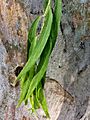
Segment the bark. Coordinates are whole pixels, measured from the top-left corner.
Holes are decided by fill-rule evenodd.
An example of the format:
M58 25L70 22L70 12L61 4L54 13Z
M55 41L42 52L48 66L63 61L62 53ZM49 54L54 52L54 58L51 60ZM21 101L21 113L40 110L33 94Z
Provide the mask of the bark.
M90 120L90 4L89 0L63 0L63 4L62 17L60 26L60 30L57 41L56 45L51 56L48 68L47 75L47 80L45 86L45 92L51 118L50 120ZM13 83L14 83L16 78L15 71L18 66L21 68L26 62L26 53L27 37L28 29L36 16L42 14L42 6L43 0L0 0L0 120L36 120L38 118L40 120L47 120L42 110L41 109L37 110L37 118L31 112L26 109L30 107L30 105L26 106L22 105L18 110L16 107L18 100L20 91L19 88L19 82L15 87Z

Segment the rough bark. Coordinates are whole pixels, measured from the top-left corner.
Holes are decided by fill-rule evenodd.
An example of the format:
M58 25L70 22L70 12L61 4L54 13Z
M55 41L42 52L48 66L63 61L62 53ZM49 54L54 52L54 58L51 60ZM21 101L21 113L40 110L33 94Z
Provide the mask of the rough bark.
M51 56L48 68L47 75L48 79L45 85L45 92L50 113L51 120L90 120L90 4L89 0L63 0L62 20L60 26L61 30L59 34L55 48ZM42 14L42 0L0 0L0 120L36 120L37 118L26 109L31 106L29 105L25 107L23 104L20 108L16 109L16 105L18 100L20 91L19 88L19 82L14 88L13 84L16 78L15 69L19 66L23 66L26 61L26 57L27 33L29 27L34 19L37 15ZM47 120L42 110L40 108L37 112L37 116L39 120Z

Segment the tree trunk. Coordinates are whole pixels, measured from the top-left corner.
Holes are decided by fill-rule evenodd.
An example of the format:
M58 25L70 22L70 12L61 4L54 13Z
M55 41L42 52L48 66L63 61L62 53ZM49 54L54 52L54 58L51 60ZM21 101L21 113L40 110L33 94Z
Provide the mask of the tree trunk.
M47 72L47 80L45 86L45 92L49 109L50 115L50 120L90 120L90 4L89 0L63 0L63 4L62 17L60 27L60 31L58 37L57 42L50 59ZM26 61L26 55L27 37L28 29L36 16L42 14L42 8L43 8L42 4L43 0L0 0L0 120L38 120L36 119L43 120L48 120L41 109L37 110L37 117L26 108L30 108L30 105L26 106L23 104L20 108L16 108L17 103L19 98L20 88L18 83L14 86L15 81L17 72L22 68Z

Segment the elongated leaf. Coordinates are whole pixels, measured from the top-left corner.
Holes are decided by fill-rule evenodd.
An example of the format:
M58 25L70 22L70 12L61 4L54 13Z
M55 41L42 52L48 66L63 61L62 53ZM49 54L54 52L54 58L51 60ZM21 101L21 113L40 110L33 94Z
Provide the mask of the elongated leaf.
M47 51L45 55L46 57L45 62L44 60L41 68L39 72L35 75L30 84L30 86L28 90L28 92L26 98L27 100L28 98L33 92L42 78L44 75L46 71L48 64L49 57L50 53L50 49L47 55ZM51 46L52 48L52 43L48 44L49 49Z
M55 9L53 15L53 20L52 27L51 31L50 38L53 43L52 42L53 46L52 44L52 49L53 49L56 41L59 30L60 26L60 23L62 11L62 0L55 0Z
M22 90L20 95L20 99L19 99L17 107L19 107L23 101L26 101L25 98L27 94L27 92L29 88L30 84L34 74L34 67L32 67L32 69L30 71L28 78L25 82L21 80L21 82L20 80L22 87L21 85L22 89L20 90Z
M43 91L42 84L39 88L38 94L38 98L43 110L44 110L45 113L47 117L51 117L49 115L47 104L45 96Z
M35 108L34 105L35 107L34 103L35 105L34 99L34 95L33 93L30 97L30 102L32 106L32 112L35 112Z
M53 20L52 25L52 27L49 38L48 37L48 41L41 55L40 59L40 63L38 67L38 69L40 69L42 65L42 61L46 60L45 59L45 52L48 52L48 47L47 47L50 41L52 44L52 50L53 49L54 46L57 38L60 24L60 20L62 11L62 4L61 0L55 0L55 7ZM49 0L45 0L45 1L47 5L47 1ZM52 51L51 49L51 53Z
M20 95L20 99L19 99L17 107L19 107L24 99L28 89L30 83L29 79L24 83L23 88L23 89Z
M44 63L41 70L36 74L32 80L27 94L26 99L28 99L28 98L33 92L42 78L47 68L48 60L48 56Z
M41 81L38 85L37 90L37 98L41 106L47 117L51 117L49 115L47 104L44 93L42 84ZM44 81L44 78L43 79Z
M51 0L47 0L45 1L44 2L44 16L46 14L48 10L48 6L50 6L51 9Z
M41 17L37 17L34 22L33 22L31 27L29 31L28 38L28 46L27 57L29 57L32 52L34 49L36 45L36 39L35 35L36 37L36 33L38 26L39 22ZM23 76L22 76L20 84L21 84L21 88L23 88L23 85L26 79L27 79L28 73L30 77L31 75L33 78L35 66L33 65L31 70ZM27 59L28 59L29 58L27 58ZM29 77L29 79L30 79L30 78ZM32 79L32 78L31 77L31 79Z
M51 28L52 22L52 14L50 6L48 6L48 9L47 14L45 18L45 22L42 30L37 44L34 50L34 52L32 52L31 56L30 56L28 61L23 69L20 73L17 79L18 79L24 74L29 71L32 66L33 66L40 56L45 46L49 36Z
M29 52L31 48L31 44L34 44L35 40L33 40L37 38L35 38L36 36L36 34L39 22L41 18L39 15L32 24L30 29L29 30L28 34L27 47L27 61L30 53L31 55L31 52ZM33 48L33 45L32 46Z
M52 50L55 44L59 29L60 22L61 12L62 11L58 11L61 4L62 3L58 0L59 1L55 1L56 6L54 12L55 21L53 17L53 20L52 28L49 39L44 49L40 58L40 64L38 65L38 69L40 69L42 65L42 61L46 60L45 59L45 53L46 51L48 55L48 51L47 46L49 43L49 41L52 42L53 45L51 50L50 50L52 53ZM39 96L38 100L39 100L43 109L47 116L49 115L48 112L46 101L45 97L44 96L43 91L41 87L41 81L38 86L38 88L39 90L40 88L39 93L41 96Z
M40 103L37 96L37 87L34 92L35 92L34 99L34 108L36 109L40 108Z
M20 87L22 91L23 87L25 81L27 77L27 75L26 75L22 77L20 83Z
M38 23L38 19L34 22L34 25L30 32L29 32L29 41L30 41L30 37L31 39L34 39L35 35L33 37L32 32L34 28L34 31L35 31L35 27L37 27L37 24L35 24L35 23ZM24 92L21 93L21 97L19 101L18 105L20 105L24 98L27 91L26 89ZM24 89L27 87L28 88L27 86L28 84L25 84ZM36 34L36 32L33 33ZM31 48L31 51L32 51L32 48ZM31 75L32 75L32 72L31 72ZM33 44L32 46L34 46ZM28 83L28 81L26 83ZM30 34L31 34L31 37ZM30 80L29 80L30 83ZM33 41L35 41L33 40ZM36 25L36 26L35 26ZM34 26L35 26L35 27Z
M48 109L46 101L43 90L44 83L45 79L45 75L47 68L49 60L49 58L55 44L59 29L61 14L61 0L55 0L55 7L54 12L52 17L51 4L51 0L46 0L45 3L44 9L45 11L43 17L46 17L43 19L45 19L40 33L39 37L36 36L36 32L38 24L38 23L40 19L39 16L33 23L33 25L32 25L28 35L28 41L27 60L28 60L24 68L21 72L18 77L19 80L19 78L21 79L20 83L22 84L22 90L20 98L18 105L19 105L23 102L21 101L25 101L29 99L30 99L32 107L32 110L35 111L35 109L39 108L40 104L41 105L47 117L49 117ZM38 59L39 61L36 72L35 71L35 64L37 61Z

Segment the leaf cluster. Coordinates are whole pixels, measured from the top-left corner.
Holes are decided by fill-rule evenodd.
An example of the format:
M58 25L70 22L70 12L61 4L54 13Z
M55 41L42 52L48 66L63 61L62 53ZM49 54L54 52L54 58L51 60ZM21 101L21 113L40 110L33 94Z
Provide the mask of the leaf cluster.
M33 112L37 109L41 107L44 111L47 117L49 117L49 114L47 105L43 89L44 87L46 72L47 69L50 56L51 53L54 47L57 37L59 29L60 24L61 12L61 0L55 0L55 7L53 12L52 13L51 4L51 0L45 0L44 5L44 13L42 16L38 16L34 21L31 26L28 33L27 48L27 60L26 64L18 76L17 79L20 80L20 89L21 87L20 99L19 99L17 107L19 107L23 101L24 101L26 105L29 101L32 106L32 110ZM42 18L43 18L43 22L41 30L39 35L37 35L37 31L39 23Z

